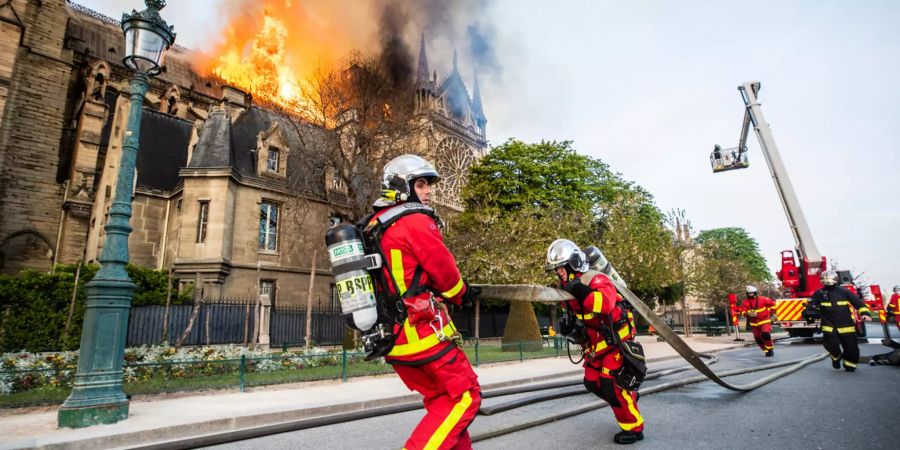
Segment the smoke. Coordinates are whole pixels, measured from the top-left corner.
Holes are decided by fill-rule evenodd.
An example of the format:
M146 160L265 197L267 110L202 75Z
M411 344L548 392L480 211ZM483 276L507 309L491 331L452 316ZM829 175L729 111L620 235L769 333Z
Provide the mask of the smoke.
M476 66L484 72L502 74L502 67L495 52L493 43L495 38L494 28L491 25L485 26L476 21L467 27L467 36L469 43L469 52Z
M380 56L381 62L388 74L393 85L399 87L412 85L412 77L414 61L409 47L405 42L403 38L404 27L410 22L401 2L393 2L385 6L380 23L380 33L381 51Z
M250 56L254 48L260 48L259 37L267 18L277 20L286 30L277 63L295 79L309 78L319 67L341 62L355 52L378 57L395 86L408 86L414 81L420 38L424 34L428 51L429 68L445 76L451 68L450 61L455 49L459 52L460 70L469 75L473 71L489 76L500 74L501 66L495 48L495 35L488 11L490 3L483 0L375 0L367 2L353 2L326 0L224 0L217 11L223 21L209 48L201 49L205 54L194 59L193 63L203 74L227 66L233 73L258 71L258 66Z
M429 52L429 62L438 61L448 62L454 50L459 50L461 59L469 64L471 69L487 75L500 75L503 70L495 49L496 34L493 25L488 22L490 2L474 0L425 0L412 2L400 0L385 0L382 6L384 12L380 25L383 61L398 65L392 72L412 74L416 63L417 53L412 53L412 49L418 50L419 36L424 33L427 45L431 47ZM402 52L398 42L405 42Z

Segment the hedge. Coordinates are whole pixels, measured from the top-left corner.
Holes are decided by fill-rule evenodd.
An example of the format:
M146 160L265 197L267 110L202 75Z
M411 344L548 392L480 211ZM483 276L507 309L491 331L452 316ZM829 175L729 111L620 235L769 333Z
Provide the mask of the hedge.
M99 265L83 265L81 269L72 320L69 333L64 332L75 281L77 265L58 265L49 273L26 270L15 276L0 275L0 351L9 352L21 351L40 352L78 349L80 341L86 295L85 285L90 281L99 269ZM167 284L167 272L128 265L126 269L133 282L137 285L133 300L133 306L165 304ZM178 294L173 288L172 304L191 303L190 293Z

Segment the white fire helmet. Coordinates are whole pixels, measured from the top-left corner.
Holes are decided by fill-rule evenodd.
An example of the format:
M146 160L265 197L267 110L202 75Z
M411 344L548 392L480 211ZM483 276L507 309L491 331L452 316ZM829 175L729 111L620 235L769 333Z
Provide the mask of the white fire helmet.
M565 239L556 239L549 247L547 251L545 270L551 271L568 264L570 269L582 273L588 271L589 267L586 255L572 241Z
M753 294L758 294L758 290L755 286L749 285L747 285L745 289L745 291L748 295Z
M411 182L419 178L426 178L430 186L440 180L440 176L431 163L420 157L409 153L395 158L386 164L383 171L382 186L383 192L379 203L390 205L398 201L415 200L414 190L411 186Z
M900 293L900 285L895 285L893 288L893 292L896 293Z
M836 271L832 270L827 270L821 273L820 278L822 285L827 286L832 286L837 285L839 281L839 277Z

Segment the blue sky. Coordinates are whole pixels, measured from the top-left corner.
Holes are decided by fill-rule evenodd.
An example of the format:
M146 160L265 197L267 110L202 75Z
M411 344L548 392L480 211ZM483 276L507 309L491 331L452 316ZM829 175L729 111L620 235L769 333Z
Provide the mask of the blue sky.
M900 280L900 118L900 2L878 1L560 1L495 0L477 18L494 28L494 49L504 70L482 75L482 91L490 141L496 145L511 137L527 141L572 140L579 152L599 158L652 192L660 209L684 208L696 231L725 226L743 226L757 239L772 271L779 268L779 251L795 245L755 136L749 139L751 168L713 175L707 159L713 145L736 146L744 112L736 86L745 81L760 80L762 110L771 128L820 251L831 260L888 290ZM193 48L207 48L225 21L208 13L224 3L211 0L170 0L162 15L177 28L179 44ZM80 0L82 4L117 18L126 9L143 8L143 1ZM449 70L450 51L431 42L428 49L431 65ZM460 52L460 69L467 71L467 54Z

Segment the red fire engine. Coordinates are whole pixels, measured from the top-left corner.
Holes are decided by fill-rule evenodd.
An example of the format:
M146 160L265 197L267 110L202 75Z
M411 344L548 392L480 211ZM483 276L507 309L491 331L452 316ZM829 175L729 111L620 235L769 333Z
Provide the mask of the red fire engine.
M814 240L768 124L763 116L757 96L761 86L760 81L742 83L738 88L745 106L743 125L738 146L726 149L716 145L710 157L712 168L714 173L750 167L746 142L749 129L751 124L756 134L786 215L795 243L795 249L781 251L781 269L776 274L789 298L776 300L776 324L786 329L791 336L810 337L819 330L819 321L812 312L806 310L805 305L814 292L822 287L819 276L821 272L827 270L826 257L819 252ZM856 287L849 271L838 271L842 285L856 292ZM859 336L865 336L865 328L858 320L857 327Z

